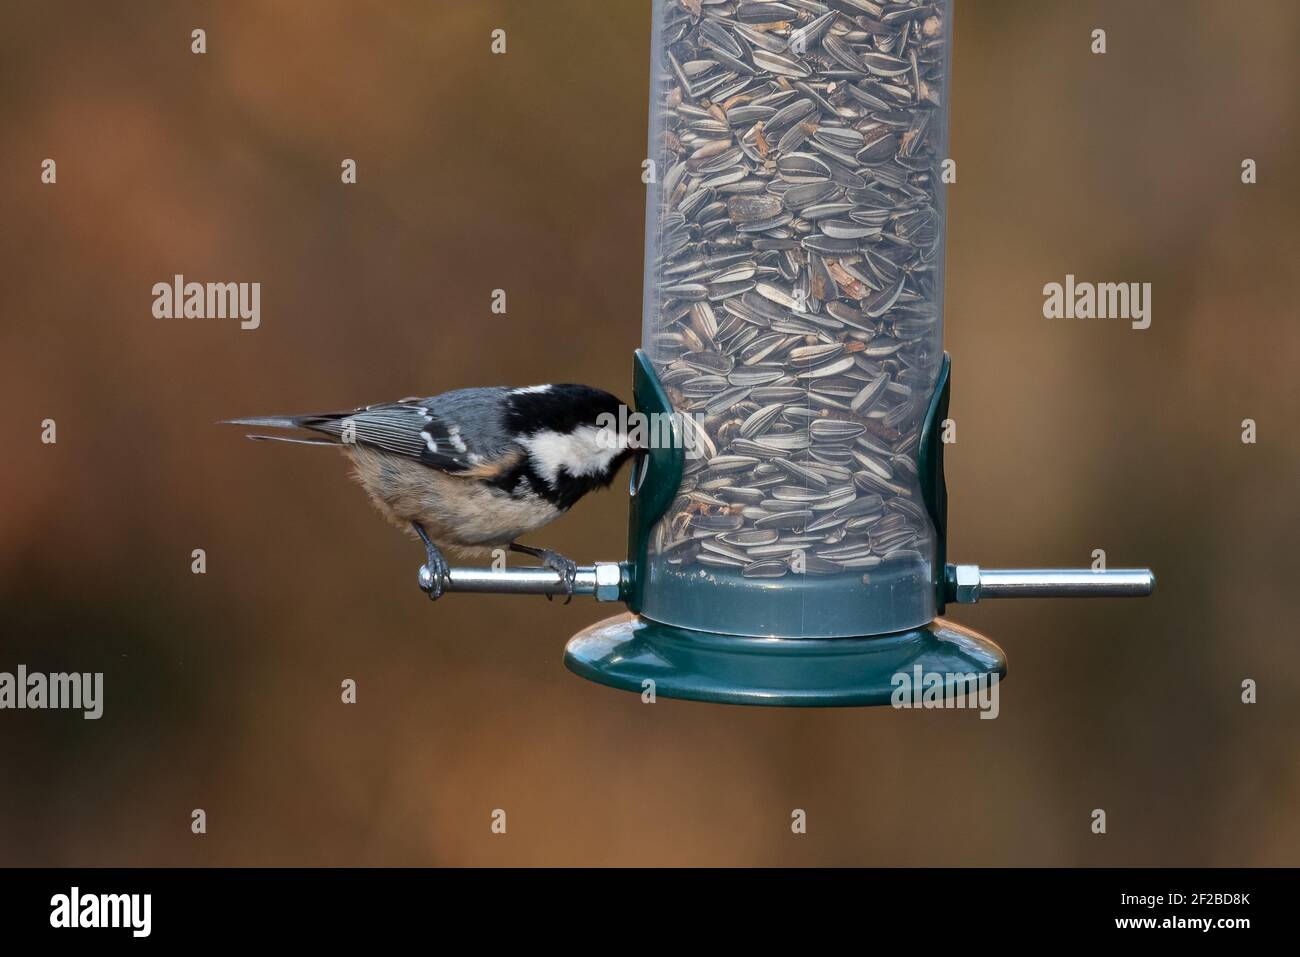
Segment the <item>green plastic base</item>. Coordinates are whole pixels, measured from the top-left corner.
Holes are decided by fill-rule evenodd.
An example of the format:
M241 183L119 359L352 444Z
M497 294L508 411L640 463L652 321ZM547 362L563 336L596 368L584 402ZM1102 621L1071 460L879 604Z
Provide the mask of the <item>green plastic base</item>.
M656 696L729 704L814 707L889 705L899 673L930 675L956 676L1006 674L1006 656L996 644L975 632L939 618L918 629L875 637L819 639L751 638L710 634L666 625L631 614L622 614L594 624L573 637L566 646L565 666L585 679L641 694L652 679Z

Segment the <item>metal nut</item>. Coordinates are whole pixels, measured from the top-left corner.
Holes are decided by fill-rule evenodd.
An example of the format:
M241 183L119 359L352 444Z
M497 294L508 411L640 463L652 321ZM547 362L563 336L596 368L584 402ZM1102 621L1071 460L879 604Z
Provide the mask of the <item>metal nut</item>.
M975 603L979 601L980 585L980 569L978 565L955 565L956 586L955 593L955 602L960 603Z
M612 562L603 562L594 564L595 578L595 599L599 602L614 602L620 600L622 573L620 564Z

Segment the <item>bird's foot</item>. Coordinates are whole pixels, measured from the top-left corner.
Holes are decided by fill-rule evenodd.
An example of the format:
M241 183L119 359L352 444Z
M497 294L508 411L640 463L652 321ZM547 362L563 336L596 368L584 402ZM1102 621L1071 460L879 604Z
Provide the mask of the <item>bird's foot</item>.
M446 560L419 523L411 523L426 547L426 563L419 568L418 581L420 589L426 593L430 600L437 600L444 592L444 583L448 580L450 567Z
M418 576L419 586L428 596L432 600L437 600L443 593L449 569L447 562L438 552L428 557L428 562L420 566Z
M577 565L574 561L559 553L548 549L542 549L539 557L545 566L556 571L561 577L566 597L565 605L572 601L576 579ZM551 596L547 595L549 601Z
M565 605L569 604L573 596L576 579L577 564L561 554L549 549L544 549L512 543L509 547L511 551L529 555L540 560L544 567L554 570L560 575L566 598ZM552 595L547 594L547 601L552 600Z

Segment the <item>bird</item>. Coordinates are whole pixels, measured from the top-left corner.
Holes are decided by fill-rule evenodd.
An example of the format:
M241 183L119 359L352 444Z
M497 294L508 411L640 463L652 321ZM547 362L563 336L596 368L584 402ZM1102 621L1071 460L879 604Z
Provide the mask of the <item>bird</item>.
M516 388L494 387L460 389L428 397L411 397L345 411L236 418L219 423L264 429L293 430L310 435L248 433L248 439L340 447L351 461L353 475L382 514L398 528L419 537L427 554L418 579L422 590L434 601L442 595L450 569L442 549L478 556L500 547L535 558L560 574L567 602L572 600L577 564L554 550L520 544L516 539L553 521L589 492L609 485L624 461L644 450L629 442L624 403L606 391L581 384L559 383Z

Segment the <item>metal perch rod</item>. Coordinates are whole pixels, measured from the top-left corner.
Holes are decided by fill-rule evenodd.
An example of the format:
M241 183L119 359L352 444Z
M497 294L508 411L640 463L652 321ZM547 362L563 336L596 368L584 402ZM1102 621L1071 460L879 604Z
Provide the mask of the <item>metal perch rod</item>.
M449 592L537 595L566 595L566 589L558 572L548 568L497 569L478 567L452 567L442 587ZM596 597L598 601L619 601L622 572L618 563L608 562L578 567L572 591L573 595L588 595Z
M973 565L959 565L955 567L956 589L955 601L966 603L995 598L1076 597L1144 597L1153 593L1155 577L1150 569L1119 569L1100 571L1085 569L982 569Z
M1101 597L1142 597L1152 594L1156 576L1148 569L1120 569L1101 571L1086 569L982 569L974 564L949 566L954 587L951 600L961 604L996 598ZM495 569L482 567L456 567L450 569L443 590L450 592L535 595L564 595L566 591L559 574L548 568ZM597 601L609 602L621 600L624 571L618 562L603 562L577 568L572 594L594 596Z

